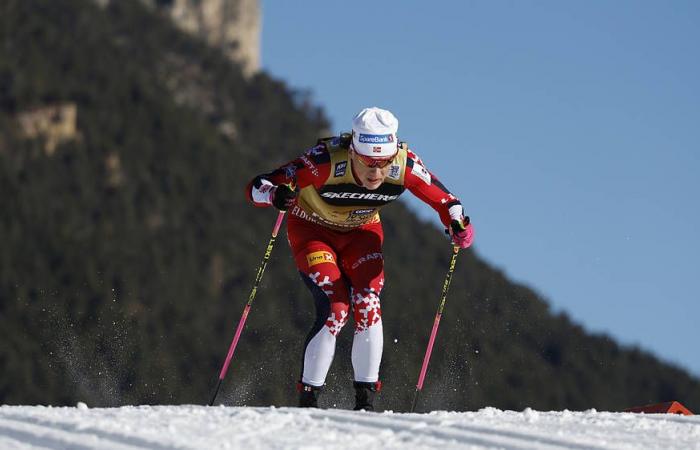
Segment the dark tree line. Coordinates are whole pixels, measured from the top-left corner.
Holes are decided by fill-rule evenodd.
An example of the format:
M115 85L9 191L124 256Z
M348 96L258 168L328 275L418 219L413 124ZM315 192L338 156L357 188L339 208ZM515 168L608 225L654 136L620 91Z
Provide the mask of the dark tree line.
M6 0L0 3L0 336L0 404L73 404L80 400L96 406L142 403L206 403L262 256L276 212L249 207L242 189L251 176L288 160L313 143L329 127L323 113L283 83L262 73L247 81L235 65L132 0L113 2L104 10L87 0ZM621 347L606 336L589 334L562 314L553 314L544 300L527 287L512 282L469 250L460 256L424 392L422 409L475 409L486 406L515 409L619 409L644 403L679 399L692 409L700 409L700 380L637 349ZM404 205L390 206L383 218L386 234L387 285L382 298L385 330L382 407L399 411L409 406L450 254L450 245L438 229L417 219ZM303 338L312 320L312 303L299 278L284 238L277 244L220 399L229 405L293 405ZM47 156L41 139L25 139L17 126L17 113L63 101L77 104L79 136ZM328 385L327 406L347 407L351 405L350 330L342 333Z

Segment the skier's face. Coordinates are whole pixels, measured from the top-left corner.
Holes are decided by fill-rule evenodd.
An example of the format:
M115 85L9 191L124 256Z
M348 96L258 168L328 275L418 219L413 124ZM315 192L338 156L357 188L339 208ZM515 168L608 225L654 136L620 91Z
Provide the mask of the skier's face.
M351 150L351 158L353 171L362 185L362 186L370 190L375 190L383 183L388 174L391 164L391 160L373 160L370 158L363 158L354 151Z

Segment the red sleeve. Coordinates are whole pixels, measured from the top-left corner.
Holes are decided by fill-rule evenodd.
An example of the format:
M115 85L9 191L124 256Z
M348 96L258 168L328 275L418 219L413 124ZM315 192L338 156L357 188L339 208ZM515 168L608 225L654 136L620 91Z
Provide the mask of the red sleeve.
M448 228L451 222L455 217L451 217L450 210L452 210L452 215L462 215L461 202L442 184L438 178L425 168L422 161L416 154L409 150L407 160L404 178L405 187L411 191L414 195L432 207L439 214L441 222Z
M269 203L265 203L257 202L254 198L254 190L264 189L266 184L271 183L272 185L287 184L292 184L299 189L311 185L320 188L330 174L330 155L324 144L319 144L293 160L270 172L263 174L257 176L247 184L246 191L246 196L255 206L264 207L270 206Z

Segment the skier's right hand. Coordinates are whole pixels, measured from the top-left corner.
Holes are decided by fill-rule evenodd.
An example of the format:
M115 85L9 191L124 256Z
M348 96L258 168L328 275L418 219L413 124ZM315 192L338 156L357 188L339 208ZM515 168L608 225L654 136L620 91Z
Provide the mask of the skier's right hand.
M470 247L473 241L474 236L474 232L468 216L466 216L458 220L453 220L450 225L449 232L454 245L464 249Z
M290 185L286 184L281 184L274 187L271 193L271 204L281 211L285 211L294 204L296 198L298 194Z

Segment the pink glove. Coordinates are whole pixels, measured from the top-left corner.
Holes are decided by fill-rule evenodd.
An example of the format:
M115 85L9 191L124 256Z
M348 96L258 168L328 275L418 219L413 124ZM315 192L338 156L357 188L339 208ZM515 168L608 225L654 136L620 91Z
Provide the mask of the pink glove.
M470 247L473 241L474 232L468 216L460 220L453 220L450 225L450 235L455 246L458 246L463 249Z

